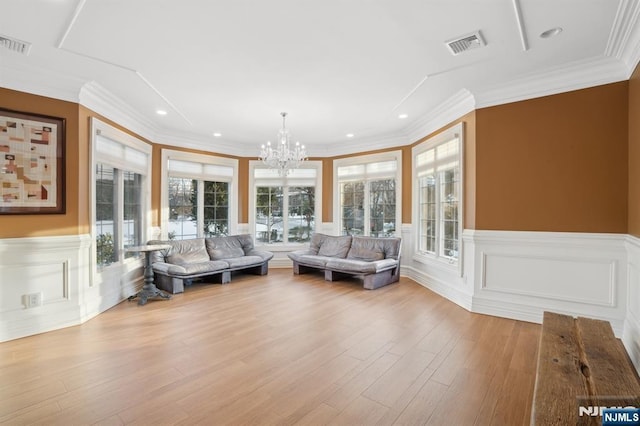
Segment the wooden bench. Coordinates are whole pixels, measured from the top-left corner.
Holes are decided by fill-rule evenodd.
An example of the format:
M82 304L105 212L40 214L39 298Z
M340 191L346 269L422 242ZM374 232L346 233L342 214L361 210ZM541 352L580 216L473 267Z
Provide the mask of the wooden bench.
M640 381L620 340L615 337L610 322L545 312L540 340L536 380L533 401L531 425L578 425L600 424L602 418L590 415L596 410L589 407L631 406L640 408ZM581 413L580 406L584 407Z

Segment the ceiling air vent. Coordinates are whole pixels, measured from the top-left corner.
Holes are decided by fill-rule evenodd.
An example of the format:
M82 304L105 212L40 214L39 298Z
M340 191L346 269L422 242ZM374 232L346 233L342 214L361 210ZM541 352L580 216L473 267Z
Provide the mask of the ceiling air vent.
M1 46L12 51L26 55L28 55L31 47L31 43L29 43L16 39L11 38L6 36L0 35L0 46Z
M477 32L445 42L447 46L453 55L457 55L463 52L470 50L479 48L485 45L483 40L479 31Z

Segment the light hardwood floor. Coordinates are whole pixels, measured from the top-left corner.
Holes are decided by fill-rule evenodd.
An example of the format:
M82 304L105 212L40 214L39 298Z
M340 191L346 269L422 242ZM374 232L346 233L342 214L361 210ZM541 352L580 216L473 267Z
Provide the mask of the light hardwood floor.
M406 278L392 285L373 291L364 290L356 279L330 283L317 274L293 276L290 269L271 270L268 276L234 275L231 284L195 284L169 301L153 300L142 306L126 301L82 325L0 344L0 424L86 425L159 424L302 424L373 425L412 424L457 425L489 424L508 425L529 424L540 325L470 313Z

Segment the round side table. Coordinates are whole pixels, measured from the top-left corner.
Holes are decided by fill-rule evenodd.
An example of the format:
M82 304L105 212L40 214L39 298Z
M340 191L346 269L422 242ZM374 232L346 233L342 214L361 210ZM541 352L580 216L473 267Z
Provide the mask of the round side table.
M144 284L142 289L137 293L129 297L128 300L132 300L138 297L138 305L144 305L150 297L151 298L158 297L164 299L170 299L171 295L157 288L154 283L154 273L151 264L151 253L155 251L164 250L171 248L171 245L142 245L140 246L135 246L126 248L126 252L143 252L145 255L144 278Z

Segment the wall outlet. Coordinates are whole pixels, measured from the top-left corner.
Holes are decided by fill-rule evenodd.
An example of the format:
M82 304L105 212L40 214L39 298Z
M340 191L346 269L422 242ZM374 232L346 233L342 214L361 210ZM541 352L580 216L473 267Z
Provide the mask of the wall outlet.
M35 293L27 294L23 296L24 304L26 308L30 308L42 306L43 300L43 294L42 292L39 292Z

